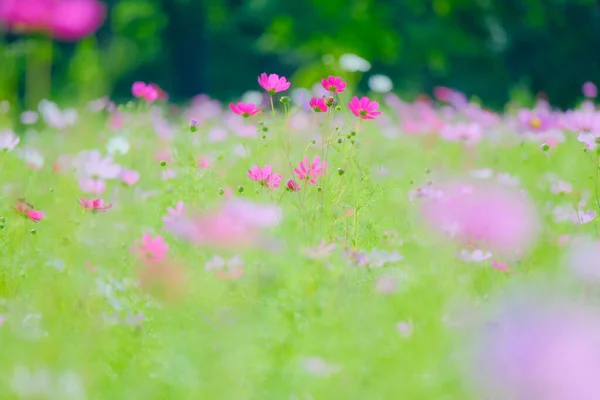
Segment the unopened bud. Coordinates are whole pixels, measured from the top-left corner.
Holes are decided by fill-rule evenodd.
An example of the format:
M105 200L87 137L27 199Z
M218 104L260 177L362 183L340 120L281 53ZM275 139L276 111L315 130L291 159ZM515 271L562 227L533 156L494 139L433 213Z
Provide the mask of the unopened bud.
M540 149L545 152L547 152L550 148L550 147L547 143L543 143L540 145Z
M243 193L244 189L244 187L242 186L238 186L237 189L238 193Z
M163 160L163 161L160 162L160 166L162 167L166 167L167 166L167 162Z
M333 107L337 105L337 103L336 99L332 96L324 96L323 99L325 104L329 107Z
M218 192L219 192L220 195L224 195L225 194L225 190L223 188L219 188Z
M189 128L191 132L196 132L197 130L198 125L198 121L195 119L190 119L189 124Z
M281 103L286 104L290 103L291 100L290 97L286 96L282 96L279 100Z
M344 174L345 172L342 168L338 168L337 171L340 176Z

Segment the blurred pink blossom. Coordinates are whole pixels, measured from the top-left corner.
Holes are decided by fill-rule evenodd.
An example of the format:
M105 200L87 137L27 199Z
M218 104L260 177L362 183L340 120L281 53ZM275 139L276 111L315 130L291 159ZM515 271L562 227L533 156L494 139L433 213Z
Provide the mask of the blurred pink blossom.
M195 244L229 249L247 248L261 243L261 229L277 226L281 219L281 211L278 206L256 204L247 200L237 199L229 199L220 208L203 212L177 216L166 223L165 229L179 237Z
M480 392L479 398L494 400L531 400L535 399L554 400L596 400L600 395L600 318L597 311L578 304L563 303L550 298L534 298L528 290L524 299L513 298L501 303L491 320L485 319L481 327L470 341L470 352L468 378Z
M106 14L106 8L104 4L96 0L1 0L0 5L0 22L14 32L42 32L48 34L57 39L67 41L76 41L92 34L103 24Z
M164 261L169 246L160 235L153 238L150 234L144 234L140 240L135 245L132 249L133 253L138 255L143 262L159 262Z
M443 193L442 197L429 199L423 204L422 211L425 220L432 228L440 233L447 234L449 229L453 238L463 244L488 249L496 254L516 256L521 255L530 249L534 242L539 231L539 225L537 209L525 194L508 187L500 187L488 184L463 182L454 182L438 187Z

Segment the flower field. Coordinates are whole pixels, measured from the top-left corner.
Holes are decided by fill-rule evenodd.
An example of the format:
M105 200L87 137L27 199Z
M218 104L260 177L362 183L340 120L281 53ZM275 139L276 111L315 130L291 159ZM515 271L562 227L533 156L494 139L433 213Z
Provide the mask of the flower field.
M598 238L600 113L595 106L596 86L587 82L581 102L574 110L558 110L542 99L527 109L509 103L503 113L491 112L456 90L440 87L429 97L407 102L394 95L355 96L342 77L324 77L313 90L298 90L284 77L264 73L258 77L259 94L227 105L199 95L184 106L171 104L166 93L153 83L134 82L130 103L116 104L106 97L70 109L46 100L12 121L10 102L0 103L0 344L0 398L5 399L481 399L596 399L600 394L600 316L597 306L600 273L600 242Z

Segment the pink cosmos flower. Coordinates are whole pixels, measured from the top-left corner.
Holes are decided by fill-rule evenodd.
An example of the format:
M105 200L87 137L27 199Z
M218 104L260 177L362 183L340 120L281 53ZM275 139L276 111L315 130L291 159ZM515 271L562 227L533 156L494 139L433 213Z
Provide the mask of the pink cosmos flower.
M98 179L86 178L79 181L79 185L82 191L90 194L101 195L106 189L106 185L105 181Z
M167 211L168 215L164 216L162 220L163 220L164 223L169 223L173 221L184 214L184 204L182 201L178 201L175 207L168 207Z
M151 84L147 84L143 82L137 81L132 86L132 93L134 97L143 99L149 103L153 103L155 101L159 99L159 93L155 86Z
M539 133L547 131L555 127L556 125L556 115L552 113L550 109L539 106L532 110L528 109L520 109L518 113L517 118L519 124L518 129L522 132L527 133L525 132Z
M597 97L598 91L596 86L593 82L587 81L589 82L585 82L582 86L582 92L586 98L593 98Z
M288 190L293 192L297 192L301 190L301 188L299 184L294 180L292 179L293 180L289 180L286 185Z
M248 172L248 176L251 180L259 182L261 185L271 189L279 188L279 184L282 179L280 175L276 173L272 173L272 167L267 165L262 168L262 169L258 166L253 166Z
M321 82L322 85L325 90L328 91L332 93L340 93L344 91L346 87L346 82L344 82L341 78L332 76L328 76L327 78L323 78Z
M300 163L298 168L294 169L294 171L300 180L309 182L311 184L317 184L317 182L321 177L325 175L327 167L327 163L323 161L323 163L318 156L313 158L312 163L309 164L309 160L307 156Z
M36 223L42 220L45 216L43 212L38 210L34 209L33 205L22 201L15 203L15 209L17 213Z
M144 234L139 242L138 241L132 250L132 252L138 255L143 262L160 262L164 261L169 246L160 235L153 238L150 234Z
M240 115L244 117L248 117L253 116L257 114L262 110L253 103L248 103L238 102L237 104L231 103L229 106L231 110L236 114Z
M535 240L539 230L537 211L535 207L525 194L512 188L482 183L475 184L455 182L439 187L444 195L440 197L428 199L423 205L422 212L425 219L431 227L439 232L449 236L464 245L486 249L497 255L520 256L531 248Z
M0 5L0 22L14 32L41 32L49 34L57 39L67 41L76 41L92 34L102 25L106 14L105 5L97 0L1 0Z
M371 120L382 114L378 111L379 103L375 101L370 101L369 97L362 97L359 101L358 97L354 96L348 104L349 108L354 115L362 119L367 120Z
M318 98L314 97L310 99L309 104L312 109L316 112L327 112L328 108L323 98Z
M272 74L268 75L265 73L263 73L259 76L258 81L259 85L269 93L270 95L287 90L290 86L290 82L287 81L285 77L280 77L276 74Z
M90 210L95 213L98 212L105 212L112 207L112 203L107 203L109 204L104 205L104 200L100 198L98 199L86 199L82 197L79 200L79 204L85 209Z
M139 181L140 177L140 173L134 170L127 169L123 168L121 171L119 178L124 184L128 186L132 186L134 185Z

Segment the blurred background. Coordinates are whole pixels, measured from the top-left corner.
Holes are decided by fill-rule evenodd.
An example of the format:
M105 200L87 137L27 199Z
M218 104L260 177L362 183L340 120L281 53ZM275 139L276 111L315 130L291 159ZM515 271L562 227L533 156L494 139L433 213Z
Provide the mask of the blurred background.
M2 34L0 41L0 100L24 95L28 58L52 58L52 98L69 100L90 99L109 93L116 100L130 98L131 83L138 80L156 83L166 91L172 100L180 101L203 92L221 100L231 100L247 90L257 89L256 77L262 72L277 73L291 78L292 85L310 87L325 74L349 75L366 92L369 75L382 74L391 78L396 93L409 100L440 85L456 88L496 109L523 93L543 93L557 106L568 107L581 97L581 84L588 80L600 83L600 7L595 0L206 0L104 0L107 15L97 32L78 41L54 41L53 45L44 44L43 35L23 35L13 30ZM341 71L338 59L344 54L356 54L371 64L352 73Z

